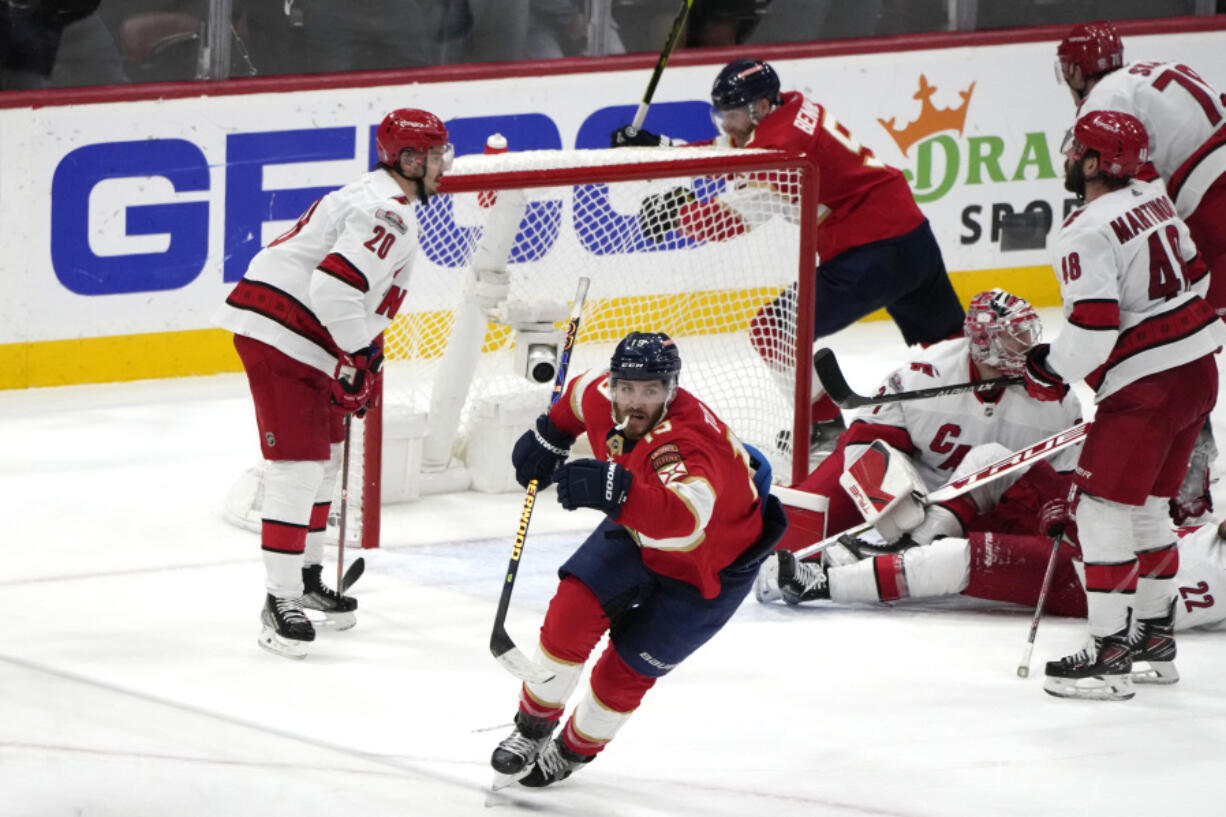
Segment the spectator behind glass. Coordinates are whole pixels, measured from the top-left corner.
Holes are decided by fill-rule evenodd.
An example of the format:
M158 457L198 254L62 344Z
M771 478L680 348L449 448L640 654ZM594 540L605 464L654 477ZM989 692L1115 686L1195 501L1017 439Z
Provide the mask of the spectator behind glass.
M474 19L473 30L465 51L465 62L482 62L553 58L580 55L588 52L588 20L585 0L468 0ZM619 54L625 52L615 23L608 30L603 54Z
M47 87L61 48L61 41L65 26L96 13L101 0L0 0L0 90L29 89Z
M305 58L301 70L308 72L322 72L403 68L456 62L462 59L464 43L473 28L473 15L468 0L311 0L303 5L303 23L301 53Z
M747 42L756 25L771 4L773 0L695 0L679 47L708 47L729 46ZM612 14L621 31L627 52L658 52L664 43L678 11L678 3L674 0L613 0ZM783 0L782 5L791 6L795 0Z

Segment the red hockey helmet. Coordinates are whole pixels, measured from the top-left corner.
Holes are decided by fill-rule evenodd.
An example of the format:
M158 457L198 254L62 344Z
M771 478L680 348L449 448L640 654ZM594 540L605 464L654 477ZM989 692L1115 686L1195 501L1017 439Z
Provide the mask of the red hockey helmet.
M1106 21L1095 22L1078 24L1072 30L1059 44L1057 50L1058 61L1065 76L1073 65L1080 67L1084 75L1088 77L1097 76L1123 66L1123 44L1114 25Z
M1094 111L1079 118L1073 128L1071 146L1064 152L1075 161L1081 160L1089 149L1099 153L1100 167L1104 175L1117 178L1132 178L1148 160L1149 137L1142 122L1131 114L1115 111Z
M400 154L404 149L413 149L424 153L433 147L446 147L448 143L448 130L436 115L420 109L403 108L392 111L384 118L376 133L376 144L379 162L386 165L397 166Z
M970 341L970 354L973 360L996 368L1009 375L1020 375L1024 368L1028 350L1040 341L1042 333L1041 320L1032 305L1024 299L997 288L977 294L971 299L964 324L964 333Z

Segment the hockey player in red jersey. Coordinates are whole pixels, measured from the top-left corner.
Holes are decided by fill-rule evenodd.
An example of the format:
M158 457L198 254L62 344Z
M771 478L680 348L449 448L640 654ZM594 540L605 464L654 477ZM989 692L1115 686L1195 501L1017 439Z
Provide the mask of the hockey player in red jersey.
M778 500L769 494L770 470L765 460L743 444L706 405L676 384L682 361L674 342L665 334L632 332L617 345L608 370L590 371L572 381L554 407L517 441L512 456L518 481L526 485L532 478L557 486L558 500L567 509L590 507L608 515L559 570L561 580L541 629L536 661L556 674L549 682L523 684L513 732L493 751L491 766L507 780L538 788L565 778L599 753L636 709L647 690L723 627L750 589L759 564L773 548L787 522ZM591 653L607 630L610 642L593 667L588 688L556 739L552 738ZM575 438L585 432L596 457L563 463Z
M1216 402L1218 374L1214 356L1226 341L1226 329L1204 297L1209 274L1162 184L1137 179L1148 156L1149 137L1141 121L1128 113L1095 110L1078 118L1066 149L1065 186L1087 202L1066 219L1055 239L1054 254L1067 325L1058 338L1030 350L1025 370L1026 391L1038 400L1060 400L1069 392L1068 382L1084 379L1094 391L1098 410L1078 460L1074 480L1079 492L1075 513L1084 557L1090 640L1083 651L1046 664L1045 690L1056 696L1120 700L1132 697L1131 660L1144 659L1153 643L1174 659L1174 638L1170 638L1179 555L1169 524L1168 504L1183 480L1196 437ZM1133 618L1140 635L1129 639Z
M1226 97L1191 68L1176 61L1147 60L1124 63L1124 44L1111 22L1099 21L1076 25L1057 47L1057 72L1077 103L1077 116L1107 109L1131 114L1141 121L1150 137L1148 160L1150 165L1139 171L1140 178L1162 177L1179 218L1185 222L1200 255L1211 273L1205 299L1226 319L1226 210ZM1184 524L1212 511L1209 467L1218 453L1208 424L1198 437L1183 486L1171 502L1171 514L1176 524Z
M804 152L817 158L821 173L816 241L818 254L815 339L835 332L882 307L892 316L907 344L930 344L959 334L965 315L947 274L939 246L902 173L882 162L822 105L798 92L780 92L780 80L770 63L742 57L721 69L712 86L712 115L721 131L714 144L737 148L761 148ZM725 240L759 226L760 214L774 209L755 206L755 200L764 196L796 201L797 194L760 173L735 179L729 191L707 200L696 200L693 191L683 188L647 198L639 215L648 239L662 241L672 231L697 240ZM751 323L751 341L770 366L791 365L789 316L794 313L794 287L761 309ZM843 425L838 407L819 392L813 410L814 435L821 448L829 451ZM661 137L625 127L613 134L613 145L660 145Z
M417 245L414 204L435 193L453 155L446 128L436 115L418 109L399 109L386 115L375 136L380 166L312 204L293 227L260 251L227 299L217 321L231 331L253 395L262 454L266 463L261 541L267 589L259 645L288 657L304 657L315 632L302 607L323 611L334 627L353 627L357 601L326 586L321 579L323 540L345 433L344 413L363 412L372 394L383 354L376 340L400 309Z

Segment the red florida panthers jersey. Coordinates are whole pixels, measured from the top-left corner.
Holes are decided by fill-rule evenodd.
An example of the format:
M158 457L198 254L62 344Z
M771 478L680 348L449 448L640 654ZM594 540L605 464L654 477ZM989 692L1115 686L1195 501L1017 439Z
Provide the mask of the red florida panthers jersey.
M924 219L901 172L883 163L821 105L797 92L782 93L783 102L760 121L746 147L806 153L816 158L819 166L817 251L820 259L827 261L852 248L906 234L920 226ZM686 235L706 240L719 239L756 226L755 213L777 210L755 205L754 198L769 194L793 204L798 200L797 191L779 183L773 174L749 174L734 180L728 193L710 201L692 204L682 210L679 229ZM720 138L715 144L727 144L727 137ZM734 214L734 224L729 224L728 212ZM713 230L721 235L705 235Z
M621 450L611 452L608 437L613 425L608 371L591 371L572 381L550 412L551 420L561 429L577 437L586 432L596 458L614 461L634 475L628 497L614 521L624 526L639 544L645 565L656 573L693 584L705 598L714 598L720 591L719 573L759 538L762 528L761 500L752 480L753 473L746 450L728 427L702 401L680 388L662 420L648 435Z

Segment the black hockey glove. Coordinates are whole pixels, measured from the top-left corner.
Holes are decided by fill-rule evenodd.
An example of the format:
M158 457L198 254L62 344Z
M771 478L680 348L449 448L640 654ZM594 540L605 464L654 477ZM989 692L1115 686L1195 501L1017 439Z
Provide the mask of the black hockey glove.
M573 510L579 507L588 507L600 510L610 516L616 516L628 496L633 475L619 464L591 459L580 459L562 466L555 474L559 502L566 510Z
M538 488L542 489L550 484L553 474L564 461L575 438L555 426L545 413L537 418L535 429L527 431L516 441L511 455L517 482L525 488L533 478L538 480Z
M674 143L669 137L654 134L641 128L637 129L632 125L624 125L611 133L610 146L614 148L633 146L649 147L664 146L670 146Z
M677 228L680 210L683 206L697 200L690 188L676 187L669 191L650 195L643 200L638 213L638 222L644 236L651 242L657 244L665 241L666 234Z

